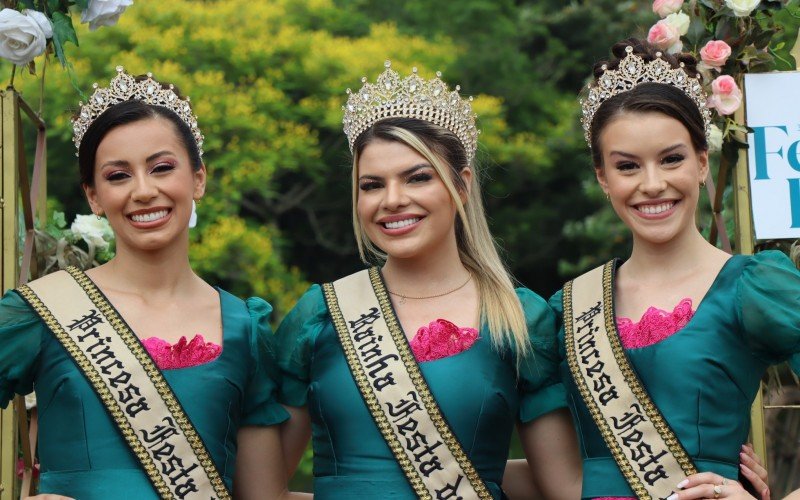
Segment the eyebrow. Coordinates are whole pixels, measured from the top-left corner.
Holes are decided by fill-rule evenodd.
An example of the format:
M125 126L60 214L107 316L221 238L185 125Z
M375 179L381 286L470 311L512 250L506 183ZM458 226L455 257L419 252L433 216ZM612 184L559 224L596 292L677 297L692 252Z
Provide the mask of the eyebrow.
M406 177L412 174L421 169L426 168L433 168L430 164L426 163L420 163L400 172L399 176ZM384 178L380 176L368 175L359 176L359 180L365 179L368 180L381 180Z
M658 155L662 155L670 152L676 149L683 147L685 145L682 143L678 143L663 149L659 151ZM620 151L610 151L609 155L614 155L614 154L629 158L633 158L637 157L637 155Z
M174 153L168 150L162 150L149 156L144 160L148 163L161 156L170 155L174 155ZM104 163L100 168L108 166L128 166L129 162L125 160L111 160Z

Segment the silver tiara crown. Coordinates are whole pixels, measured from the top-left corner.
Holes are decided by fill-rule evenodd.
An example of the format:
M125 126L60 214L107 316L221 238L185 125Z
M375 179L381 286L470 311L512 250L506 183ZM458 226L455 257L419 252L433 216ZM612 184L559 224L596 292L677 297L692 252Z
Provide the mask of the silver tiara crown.
M97 82L93 84L94 92L86 103L79 103L80 111L76 117L72 119L73 129L73 141L77 149L79 149L82 138L94 120L109 108L119 103L131 100L140 100L148 104L164 107L172 111L188 125L196 141L201 157L203 153L203 136L198 126L197 118L192 112L189 96L182 100L174 90L174 86L170 84L165 90L160 83L152 79L152 74L147 72L147 78L137 82L135 77L125 72L123 66L116 66L117 75L110 81L108 88L100 88Z
M702 86L699 76L693 78L687 74L681 61L679 68L674 68L666 61L661 58L661 53L657 51L655 60L647 62L633 52L634 48L628 45L625 49L627 54L619 63L618 69L607 69L606 65L601 66L604 72L597 81L589 86L586 98L580 100L582 111L581 122L583 126L585 139L591 146L591 126L595 113L604 102L614 96L631 90L642 83L659 83L671 85L683 91L697 106L703 118L707 137L710 131L711 119L711 113L707 105L707 96Z
M391 68L391 61L386 61L384 65L386 70L378 76L376 83L368 83L366 77L362 78L363 87L356 93L347 88L348 99L344 108L343 127L348 140L351 153L355 141L362 133L375 123L383 119L397 117L420 119L440 126L454 133L465 148L469 160L471 161L477 148L477 139L479 132L475 124L476 115L472 111L471 102L473 97L461 98L459 85L452 92L440 78L442 73L437 72L436 77L427 81L417 75L417 68L412 68L412 74L404 79Z

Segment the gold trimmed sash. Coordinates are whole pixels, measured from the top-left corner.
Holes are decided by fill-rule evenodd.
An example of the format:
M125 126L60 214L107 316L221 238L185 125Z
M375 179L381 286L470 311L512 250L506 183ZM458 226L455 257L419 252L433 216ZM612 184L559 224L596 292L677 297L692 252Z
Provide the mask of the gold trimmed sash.
M355 382L378 428L418 497L424 499L493 499L491 495L445 420L421 372L392 308L387 292L377 268L371 268L323 285L325 299Z
M616 326L613 299L613 284L617 261L611 261L565 284L563 294L565 340L568 365L579 392L623 475L636 495L641 499L664 499L671 495L681 480L697 471L689 456L651 399L632 368L621 344Z
M231 499L230 495L205 446L162 374L138 339L118 313L84 272L73 266L64 271L59 271L22 286L17 291L31 306L67 351L88 380L109 413L130 448L139 461L158 494L164 499Z

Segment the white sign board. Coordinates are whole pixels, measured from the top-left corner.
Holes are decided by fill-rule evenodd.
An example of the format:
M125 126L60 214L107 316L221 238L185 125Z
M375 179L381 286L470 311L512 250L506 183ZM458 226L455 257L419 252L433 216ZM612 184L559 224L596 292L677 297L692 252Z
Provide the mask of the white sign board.
M754 131L748 134L748 165L751 193L751 201L756 239L779 239L800 238L800 72L778 72L780 73L745 74L746 116L747 125Z

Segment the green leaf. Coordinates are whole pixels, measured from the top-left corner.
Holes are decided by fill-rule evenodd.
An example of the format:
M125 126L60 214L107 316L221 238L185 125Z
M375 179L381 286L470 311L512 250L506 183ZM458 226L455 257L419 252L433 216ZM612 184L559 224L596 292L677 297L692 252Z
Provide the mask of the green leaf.
M62 66L66 66L67 62L64 50L64 45L68 42L73 42L77 47L78 43L77 35L75 31L70 17L60 12L53 12L53 32L54 30L53 41L56 54Z
M88 1L90 0L75 0L75 5L82 11L86 10L88 7Z
M51 218L51 222L55 227L60 229L65 228L67 224L66 221L65 213L61 211L54 211Z
M36 8L33 0L21 0L21 2L20 2L24 8L29 9L36 10Z
M699 45L702 39L707 33L705 25L700 18L695 17L691 20L686 37L691 45L695 46Z
M735 19L728 17L723 17L718 21L715 32L715 38L718 40L725 40L730 37L734 27Z
M714 10L718 7L715 4L714 0L700 0L700 3L705 6L713 10Z
M761 49L766 48L769 44L772 38L776 32L775 30L765 30L758 34L753 41L756 48Z
M47 0L47 7L50 12L55 12L59 10L60 2L60 0Z

